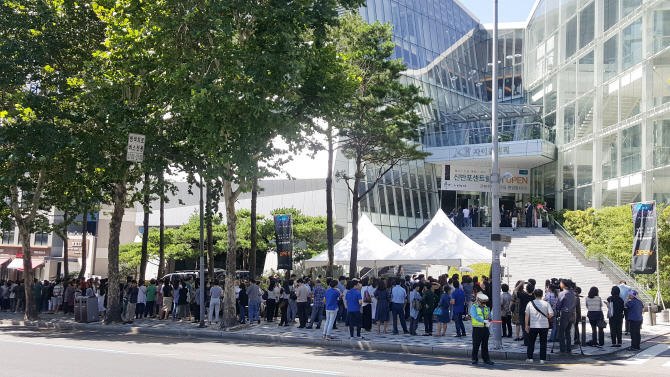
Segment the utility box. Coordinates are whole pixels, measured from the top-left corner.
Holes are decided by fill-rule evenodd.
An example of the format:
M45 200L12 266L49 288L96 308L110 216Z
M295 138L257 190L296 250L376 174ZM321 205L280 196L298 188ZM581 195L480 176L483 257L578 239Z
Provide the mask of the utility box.
M76 322L86 322L84 323L94 322L99 320L98 307L98 301L97 297L90 297L80 296L75 298L74 313Z

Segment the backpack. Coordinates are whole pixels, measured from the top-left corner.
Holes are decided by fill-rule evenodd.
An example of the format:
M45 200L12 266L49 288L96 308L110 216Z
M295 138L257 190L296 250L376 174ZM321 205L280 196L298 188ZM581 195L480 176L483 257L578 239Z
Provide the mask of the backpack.
M421 310L422 308L421 299L419 298L414 298L411 303L413 309L417 310Z

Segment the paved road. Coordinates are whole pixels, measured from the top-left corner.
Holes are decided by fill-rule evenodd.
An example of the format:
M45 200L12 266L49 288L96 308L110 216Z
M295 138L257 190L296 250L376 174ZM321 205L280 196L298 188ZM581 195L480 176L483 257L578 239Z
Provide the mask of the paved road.
M298 377L305 376L349 376L382 377L419 375L424 376L467 375L488 376L536 376L540 371L569 376L592 376L643 375L647 377L670 375L670 337L661 339L639 354L616 362L612 361L566 364L529 365L522 362L504 362L491 366L470 366L468 360L360 351L256 344L239 344L191 339L179 339L133 335L110 335L88 332L71 332L0 326L0 346L3 356L0 360L0 376L17 375L21 376L46 377L73 375L102 377L130 375L141 376L182 376L226 374L240 377L265 375Z

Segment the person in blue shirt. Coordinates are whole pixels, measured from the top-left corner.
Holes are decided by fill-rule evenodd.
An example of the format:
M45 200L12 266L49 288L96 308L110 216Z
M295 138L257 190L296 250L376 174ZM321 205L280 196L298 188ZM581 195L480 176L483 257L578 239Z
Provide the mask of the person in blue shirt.
M453 301L453 319L455 323L456 333L457 335L454 337L460 338L466 336L465 327L463 323L463 316L465 312L465 292L459 288L460 284L457 280L453 280L454 290L451 294L451 298Z
M620 280L618 287L620 291L620 297L624 302L624 303L628 301L629 293L631 291L631 287L626 284L626 281L622 280ZM625 328L625 335L629 335L629 329L630 325L628 317L628 308L624 307L624 314L625 322L624 320Z
M472 321L472 340L473 344L472 351L472 360L471 364L478 364L478 359L479 349L481 349L482 358L485 364L492 365L495 363L490 360L488 347L489 333L487 326L491 319L490 310L487 306L488 296L481 292L476 295L477 302L470 308L470 313Z
M346 324L347 311L344 304L344 297L343 295L338 303L338 310L337 321L345 322ZM346 277L341 275L338 280L337 288L342 295L345 293L345 289Z
M359 281L352 280L347 283L347 291L345 300L347 309L347 316L349 323L350 339L354 339L354 327L356 327L358 339L365 339L361 336L362 318L361 312L362 296L360 291L361 285Z
M338 302L341 296L341 292L337 289L338 283L336 280L331 280L330 287L326 292L324 296L324 300L326 311L326 320L323 332L323 338L329 340L334 339L331 335L334 323L335 323L338 311Z
M630 290L628 298L628 302L626 302L625 307L628 308L628 320L630 324L631 347L628 350L640 350L641 335L640 332L643 319L642 317L644 306L642 302L638 298L638 292L635 290Z
M400 322L404 332L404 334L409 334L406 323L404 307L407 294L405 290L400 284L401 282L399 278L396 279L390 278L390 284L392 287L391 291L392 305L393 327L393 335L398 335L399 333L397 325L398 317L400 318Z

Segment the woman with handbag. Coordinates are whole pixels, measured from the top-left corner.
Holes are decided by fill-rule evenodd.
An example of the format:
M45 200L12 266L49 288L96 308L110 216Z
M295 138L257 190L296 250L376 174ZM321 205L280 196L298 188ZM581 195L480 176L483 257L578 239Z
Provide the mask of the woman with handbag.
M369 278L366 277L361 280L362 286L361 292L363 297L362 304L362 327L365 331L370 332L372 327L372 296L374 293L374 289L370 284Z
M290 291L290 286L288 281L284 281L283 287L280 292L279 308L281 311L281 315L280 322L278 326L289 326L287 318L288 308L288 302L290 295L291 289Z
M381 323L384 326L383 333L386 334L390 316L389 304L391 300L391 295L384 280L380 279L375 292L373 296L377 299L377 303L375 319L376 319L378 328L378 333L381 333Z
M592 287L589 291L588 296L585 300L587 311L588 309L587 316L592 329L592 337L591 346L598 347L604 346L604 328L607 326L603 316L601 298L598 296L599 292L597 287Z
M623 324L625 303L620 296L620 288L617 286L613 286L611 290L611 296L607 300L609 306L608 311L609 324L611 335L612 347L621 347L622 341L622 330Z
M540 288L533 291L534 300L529 303L526 307L525 314L525 329L528 334L527 351L527 357L526 361L533 364L533 357L535 344L538 334L540 339L540 364L545 364L546 360L547 341L547 337L554 313L549 303L543 300L543 292Z
M432 291L430 283L426 283L424 286L426 288L422 296L422 304L421 315L424 321L424 332L423 336L432 336L433 324L433 314L435 307L435 305L438 299L436 294Z
M450 311L453 301L450 294L450 289L449 285L445 285L440 288L441 294L437 309L434 312L437 318L438 327L437 328L438 330L436 336L445 336L446 334L448 324L451 320Z

